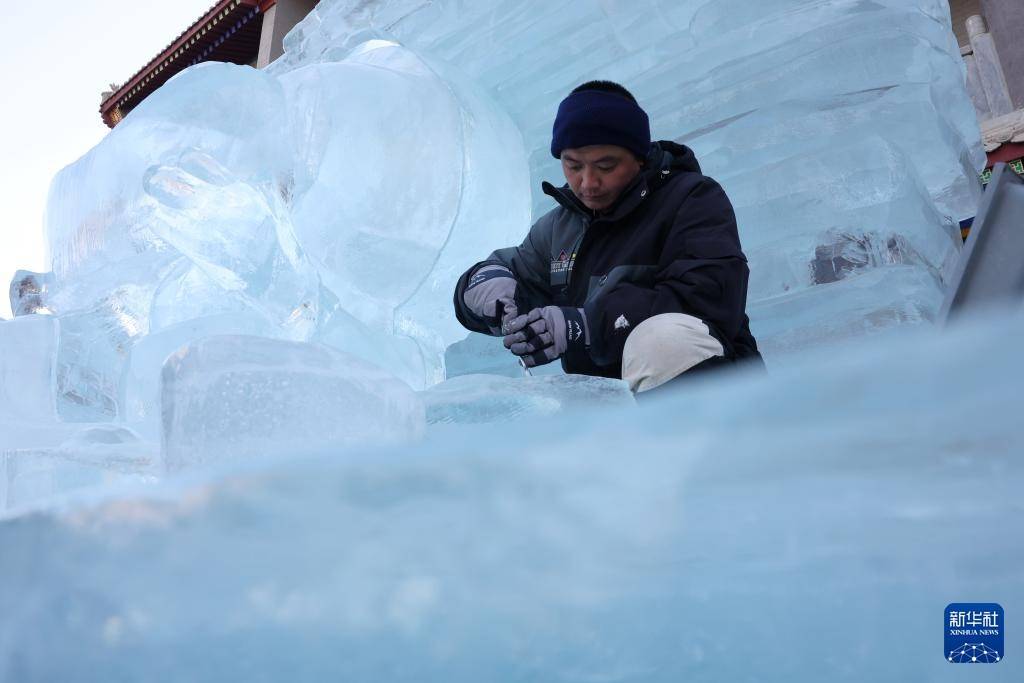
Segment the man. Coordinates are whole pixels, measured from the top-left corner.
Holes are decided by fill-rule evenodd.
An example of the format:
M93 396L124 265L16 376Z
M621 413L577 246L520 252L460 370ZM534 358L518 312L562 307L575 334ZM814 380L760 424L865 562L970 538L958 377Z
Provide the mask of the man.
M608 81L592 81L579 86L561 103L553 128L551 153L561 161L567 184L559 189L545 182L542 189L561 205L539 219L520 246L500 249L462 275L454 292L457 319L470 330L504 336L504 345L529 368L560 358L565 372L625 379L634 392L650 391L675 378L742 360L761 361L745 312L749 269L741 249L732 205L719 184L703 175L691 149L669 141L651 142L648 116L625 87Z

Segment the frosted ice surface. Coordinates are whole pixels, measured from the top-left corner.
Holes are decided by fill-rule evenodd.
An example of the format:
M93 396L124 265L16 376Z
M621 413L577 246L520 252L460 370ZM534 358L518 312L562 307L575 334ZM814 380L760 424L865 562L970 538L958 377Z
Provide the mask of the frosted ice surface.
M54 421L56 417L56 365L58 337L60 325L55 317L41 315L19 316L11 321L0 321L0 421ZM5 441L0 436L0 446Z
M361 444L377 446L414 440L423 433L425 408L412 389L383 369L326 346L240 335L226 335L203 338L174 353L164 365L162 383L162 454L166 470L175 471L201 464L213 464L277 453L284 455Z
M432 387L422 394L426 407L427 422L434 424L469 424L514 421L525 424L524 420L536 419L574 411L615 407L628 408L635 405L635 400L626 383L620 380L579 375L563 375L513 378L482 374L455 377Z
M281 461L217 476L201 476L6 521L0 527L0 555L0 611L6 622L0 669L11 680L79 680L144 679L150 674L193 680L279 680L301 675L316 680L740 681L769 676L788 681L953 681L955 672L939 653L942 607L959 595L996 595L1003 605L1024 601L1021 489L1024 479L1016 384L1005 380L1024 371L1019 350L1005 341L1024 334L1020 312L961 325L939 337L932 328L851 342L839 350L813 351L770 375L729 378L626 411L620 407L523 426L486 424L410 446ZM1021 679L1021 659L1008 657L997 666L1006 680ZM893 656L893 632L900 633L899 656ZM270 444L283 457L295 453Z

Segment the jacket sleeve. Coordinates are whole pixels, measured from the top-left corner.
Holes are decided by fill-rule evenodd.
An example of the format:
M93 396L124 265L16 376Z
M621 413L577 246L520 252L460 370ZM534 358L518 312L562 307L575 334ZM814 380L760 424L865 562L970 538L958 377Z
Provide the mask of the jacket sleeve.
M516 301L520 311L524 312L551 304L550 283L550 246L553 214L547 214L536 222L520 245L496 250L487 259L472 266L459 279L454 292L454 304L456 316L460 323L469 330L486 334L490 334L487 324L472 312L465 304L463 295L473 274L480 268L487 265L501 265L507 267L517 279Z
M621 362L624 343L628 334L647 318L664 313L687 313L703 320L730 356L732 352L732 340L739 334L744 322L749 269L741 248L733 208L723 189L713 180L705 178L694 188L681 205L668 232L658 264L643 278L608 278L607 287L598 287L585 306L591 337L590 356L600 366Z

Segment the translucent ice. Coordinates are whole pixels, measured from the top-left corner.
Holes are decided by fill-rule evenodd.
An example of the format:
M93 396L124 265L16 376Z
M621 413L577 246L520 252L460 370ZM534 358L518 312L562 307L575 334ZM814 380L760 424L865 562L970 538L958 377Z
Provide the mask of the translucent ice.
M164 363L170 355L193 341L216 335L242 335L272 336L275 330L268 320L256 314L241 314L237 313L197 317L164 327L143 337L132 346L119 386L121 392L120 403L124 410L123 419L133 423L149 437L159 440L160 414L160 378Z
M401 46L370 42L338 63L311 66L277 78L228 65L208 65L182 73L144 103L91 153L59 174L51 190L48 224L57 286L46 302L62 317L85 313L97 324L81 333L102 348L85 359L76 340L69 341L69 357L85 369L65 374L73 381L64 388L75 420L124 415L126 408L116 402L127 388L117 386L131 346L150 333L212 315L265 316L272 325L264 334L296 340L317 339L343 348L382 349L372 360L402 367L403 380L420 389L443 378L443 350L467 334L450 313L450 293L467 260L517 237L529 220L526 160L520 134L506 113L445 65L432 66ZM203 98L210 111L196 112L194 101ZM339 323L355 319L359 329Z
M424 426L424 409L420 400L409 387L384 370L326 346L238 335L202 338L172 355L164 365L162 384L162 455L167 470L174 471L195 465L247 459L270 453L298 453L363 443L383 445L419 438Z
M518 424L462 426L445 437L391 450L371 447L296 459L298 448L267 443L283 459L211 477L201 476L13 519L0 523L0 614L4 615L0 667L5 679L102 681L160 676L201 681L290 679L430 681L743 681L767 677L790 681L953 681L961 678L941 654L942 607L961 596L987 595L1007 606L1024 600L1021 488L1024 480L1015 377L1024 371L1019 350L1006 342L1024 335L1020 314L975 321L937 337L932 329L858 340L836 351L812 352L772 375L732 377L645 405ZM1022 660L1009 656L997 665L1000 679L1020 680ZM902 634L895 658L892 632Z
M19 421L52 421L56 419L56 366L59 323L55 317L41 315L19 316L11 321L0 321L0 429L4 420ZM5 441L0 436L0 446Z
M426 62L411 51L393 44L369 43L337 63L315 64L280 76L291 108L297 153L294 220L299 240L317 264L325 285L337 296L343 308L371 330L414 339L423 351L408 362L426 360L425 375L412 383L419 388L443 379L441 360L445 347L467 335L451 314L451 292L460 273L495 247L518 239L529 223L528 176L522 138L507 114L450 71Z

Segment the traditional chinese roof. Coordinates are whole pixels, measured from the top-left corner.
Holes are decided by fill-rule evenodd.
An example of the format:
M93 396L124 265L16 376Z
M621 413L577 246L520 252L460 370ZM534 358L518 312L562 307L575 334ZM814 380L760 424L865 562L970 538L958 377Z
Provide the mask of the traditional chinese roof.
M217 61L247 64L254 60L259 48L262 13L275 4L277 0L220 0L121 86L105 96L99 109L106 125L113 127L127 113L172 77L189 66L205 61Z

